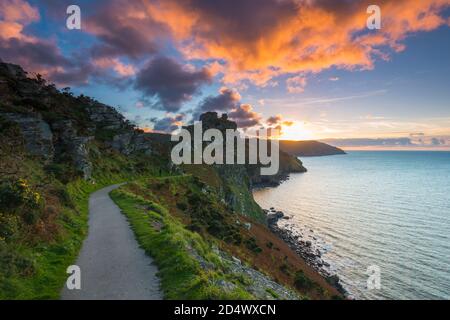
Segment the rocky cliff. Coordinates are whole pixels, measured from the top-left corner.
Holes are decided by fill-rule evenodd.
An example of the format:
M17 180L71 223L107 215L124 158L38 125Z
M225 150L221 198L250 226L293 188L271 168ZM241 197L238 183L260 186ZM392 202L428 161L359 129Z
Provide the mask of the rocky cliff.
M115 109L83 95L76 97L67 89L60 91L39 76L31 77L19 66L0 62L0 117L5 121L15 123L19 128L24 139L27 152L38 159L49 168L53 168L68 181L78 176L86 180L91 179L96 164L94 159L98 148L115 152L124 156L152 156L164 159L167 166L171 168L169 157L172 144L168 136L146 133L133 126ZM251 189L258 185L277 185L292 172L305 172L306 170L298 159L280 150L280 168L277 174L270 176L260 176L260 165L215 165L205 170L213 170L219 181L216 185L223 195L224 200L235 210L247 215L263 219L259 206L252 200ZM236 129L237 125L224 115L218 117L217 113L201 114L203 129L216 128L225 132L226 129ZM195 175L199 175L199 168L190 171Z
M248 175L249 188L263 184L275 186L280 183L291 173L302 173L307 171L300 160L294 156L292 156L281 150L279 152L279 169L276 174L264 176L260 174L261 164L251 165L236 165L230 166L225 165L215 166L216 167L223 167L223 169L218 168L219 172L225 177L230 176L230 168L233 167L233 171L237 171L238 176L242 177L243 172L247 177ZM220 130L225 138L227 129L236 130L238 127L236 123L229 120L226 114L222 114L220 118L216 112L208 112L201 115L199 120L202 121L203 132L204 131L212 128ZM246 163L248 163L248 140L245 141L246 151ZM193 125L186 127L191 133L193 135ZM270 143L267 148L270 150ZM237 147L235 143L235 153Z
M90 179L92 175L92 165L89 152L89 145L93 143L99 143L104 146L125 155L141 153L147 155L152 155L153 144L151 137L133 127L121 114L111 107L84 96L75 97L66 89L61 92L39 76L32 78L27 76L26 72L16 65L1 63L0 68L0 116L3 120L12 122L18 125L25 142L25 146L28 153L40 159L47 164L71 164L76 172L85 179Z
M225 164L208 166L207 168L197 165L184 166L190 173L198 176L207 183L211 184L211 180L216 180L212 185L216 185L224 200L232 209L261 221L265 221L265 215L261 209L254 201L251 191L254 187L271 186L275 186L279 184L288 177L290 173L302 173L307 171L300 160L280 150L279 155L279 169L277 173L273 175L260 175L262 164ZM238 125L234 122L229 120L226 114L222 114L220 118L216 112L208 112L201 115L199 119L202 123L203 132L209 129L218 129L222 133L225 140L227 129L236 130ZM186 127L191 133L192 138L194 135L194 127L191 125ZM246 163L248 163L248 140L245 141L246 151ZM237 144L236 142L234 151L236 152ZM206 175L205 171L210 171ZM208 143L204 143L204 148L207 144Z

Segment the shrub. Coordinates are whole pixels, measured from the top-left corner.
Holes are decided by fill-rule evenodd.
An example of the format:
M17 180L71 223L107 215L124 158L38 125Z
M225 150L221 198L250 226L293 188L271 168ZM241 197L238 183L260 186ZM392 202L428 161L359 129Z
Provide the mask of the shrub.
M73 199L70 195L66 188L62 187L57 189L56 188L55 192L59 199L61 200L62 204L71 208L74 208L75 206L74 200Z
M24 198L20 187L17 185L9 183L3 183L0 187L0 207L4 210L8 212L12 212L20 206L24 204Z
M279 268L281 272L287 275L289 275L289 267L286 263L282 263L284 264L281 264Z
M0 269L4 275L8 277L13 275L18 274L22 276L28 276L34 274L35 270L34 262L30 259L9 248L5 245L0 242Z
M6 213L20 215L25 222L29 224L32 224L36 222L39 216L42 206L42 202L43 202L39 193L32 191L26 180L21 179L14 181L4 182L0 187L0 206L4 211Z
M212 235L220 239L223 239L226 235L227 237L227 230L224 224L220 221L216 220L211 220L213 221L209 221L208 224L207 231Z
M6 240L7 241L9 240L18 232L19 228L19 220L17 216L0 213L0 241Z
M310 289L314 286L314 282L307 277L302 270L300 270L295 273L294 281L294 285L299 289Z
M232 243L236 245L240 245L242 242L242 235L238 232L234 232L231 236L231 241L230 239L231 243Z
M186 211L187 209L187 204L184 202L178 202L177 204L177 208L181 210L182 211Z
M194 194L189 195L188 200L188 202L191 206L195 207L201 205L202 201L201 197L197 194L193 193Z
M253 252L258 254L258 253L262 252L262 249L257 245L256 240L254 237L247 238L244 242L247 248Z
M196 219L192 219L191 223L188 227L188 229L194 232L196 232L198 233L202 231L202 225L200 221Z

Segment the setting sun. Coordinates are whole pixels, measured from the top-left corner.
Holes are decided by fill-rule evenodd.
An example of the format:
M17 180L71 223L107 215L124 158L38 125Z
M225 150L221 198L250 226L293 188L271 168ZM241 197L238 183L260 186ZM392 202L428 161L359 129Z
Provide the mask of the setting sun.
M313 135L311 131L305 128L304 124L299 122L295 122L290 126L283 126L281 137L282 140L309 140L313 139Z

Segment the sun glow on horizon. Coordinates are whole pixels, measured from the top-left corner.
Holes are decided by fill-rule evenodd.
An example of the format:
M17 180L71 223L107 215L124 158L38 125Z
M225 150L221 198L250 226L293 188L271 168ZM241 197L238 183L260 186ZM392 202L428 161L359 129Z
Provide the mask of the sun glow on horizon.
M283 126L283 128L281 134L280 139L285 140L310 140L314 139L314 135L311 130L307 129L303 123L299 122L295 122L290 126Z

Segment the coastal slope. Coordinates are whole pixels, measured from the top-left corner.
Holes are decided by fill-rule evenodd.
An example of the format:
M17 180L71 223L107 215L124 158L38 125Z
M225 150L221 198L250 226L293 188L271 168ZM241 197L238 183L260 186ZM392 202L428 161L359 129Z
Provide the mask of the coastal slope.
M30 76L19 66L5 63L0 63L0 244L0 299L58 299L67 278L66 268L75 263L88 230L88 199L92 193L108 186L129 182L110 195L128 219L140 246L153 258L158 268L164 298L177 299L328 299L340 296L338 292L271 231L267 227L266 214L255 202L251 192L252 186L260 180L258 166L234 165L221 166L207 165L174 166L170 160L171 144L162 136L151 135L135 127L113 108L83 95L76 96L67 88L61 91L38 75ZM306 171L300 161L286 153L281 153L280 173L268 182L279 183L289 173Z
M311 141L300 141L280 140L280 149L293 156L298 157L324 156L346 154L343 150L325 143L317 141L309 140Z

